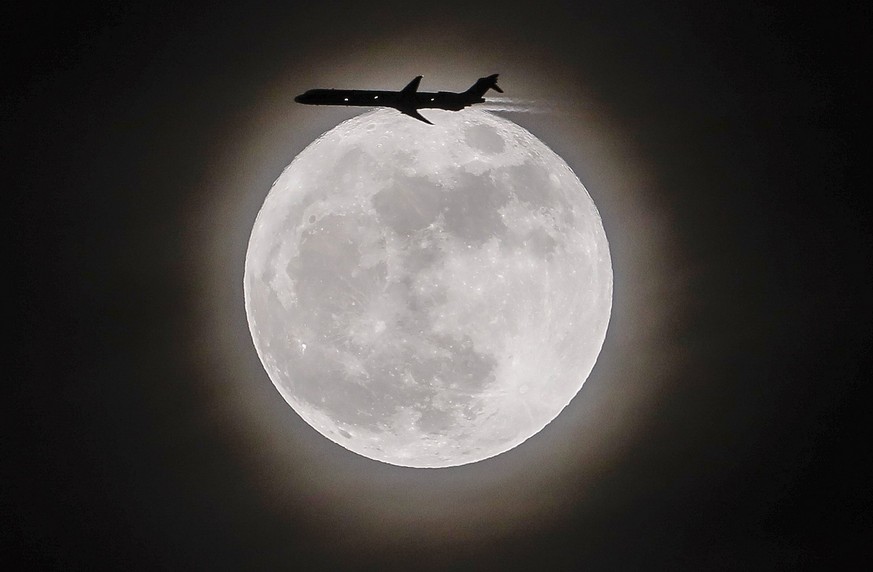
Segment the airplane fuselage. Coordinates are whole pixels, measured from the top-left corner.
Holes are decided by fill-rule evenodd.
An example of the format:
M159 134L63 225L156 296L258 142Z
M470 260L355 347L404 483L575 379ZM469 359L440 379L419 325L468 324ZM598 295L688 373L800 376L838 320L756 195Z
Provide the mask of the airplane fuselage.
M497 74L485 78L481 78L465 92L421 92L417 91L422 76L415 77L402 91L323 89L311 89L295 98L295 102L312 105L371 107L390 107L426 123L431 123L418 113L418 109L441 109L451 111L458 111L473 104L486 102L483 96L488 89L503 92L496 84Z
M324 89L312 89L294 99L299 103L319 105L356 106L367 107L372 106L395 107L411 107L415 109L441 109L455 111L460 110L475 103L481 103L486 100L481 97L470 97L463 93L445 92L416 92L408 94L396 91L356 90Z

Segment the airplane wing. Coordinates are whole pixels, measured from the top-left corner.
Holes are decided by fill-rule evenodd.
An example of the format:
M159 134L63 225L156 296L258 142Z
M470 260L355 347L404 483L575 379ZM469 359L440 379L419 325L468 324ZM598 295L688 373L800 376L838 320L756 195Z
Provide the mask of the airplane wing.
M428 124L433 125L433 123L421 115L417 110L409 108L407 109L403 109L397 108L402 113L419 120Z
M433 126L433 124L419 113L415 107L413 107L414 95L416 93L422 78L422 76L416 76L400 93L401 97L403 101L402 105L396 107L400 112Z
M416 92L422 79L422 76L417 76L404 87L401 93L406 94L410 94Z

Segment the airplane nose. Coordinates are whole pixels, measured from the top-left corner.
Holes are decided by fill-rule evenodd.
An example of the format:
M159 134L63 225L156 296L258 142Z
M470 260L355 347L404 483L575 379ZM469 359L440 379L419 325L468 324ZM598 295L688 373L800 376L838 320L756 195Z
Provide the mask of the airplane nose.
M305 94L303 94L296 96L294 99L295 102L300 103L304 103L304 100Z

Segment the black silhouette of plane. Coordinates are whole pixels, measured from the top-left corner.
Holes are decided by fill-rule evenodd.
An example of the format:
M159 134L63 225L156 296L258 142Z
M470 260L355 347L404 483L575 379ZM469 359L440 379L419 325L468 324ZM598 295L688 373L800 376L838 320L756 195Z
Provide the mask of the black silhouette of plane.
M418 112L419 109L439 109L457 111L474 104L485 102L484 95L490 88L502 94L502 89L496 84L499 73L479 79L465 92L417 92L422 76L418 76L400 91L316 89L309 90L295 98L296 102L305 104L318 105L378 107L390 107L421 121L432 125L432 123Z

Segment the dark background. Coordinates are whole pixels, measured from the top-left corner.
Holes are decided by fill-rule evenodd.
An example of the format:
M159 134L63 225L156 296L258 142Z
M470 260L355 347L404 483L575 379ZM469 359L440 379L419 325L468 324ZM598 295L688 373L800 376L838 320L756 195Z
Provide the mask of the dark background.
M2 140L12 269L5 277L12 313L13 350L4 377L2 528L4 560L40 569L273 569L502 568L537 569L749 569L814 568L873 557L868 400L860 395L870 381L871 310L869 186L854 183L861 171L853 158L866 143L857 132L869 11L830 3L786 9L755 2L613 3L321 2L210 6L159 2L41 5L3 10L4 50L13 62L3 70ZM477 69L477 46L533 53L563 74L556 100L584 94L645 167L649 200L668 214L679 283L663 302L682 310L667 320L671 363L633 432L594 474L564 441L560 451L535 439L505 456L528 460L537 446L565 459L561 474L540 476L496 458L468 470L421 477L356 457L307 432L270 386L243 328L232 357L253 372L245 385L220 385L222 362L202 348L221 345L204 322L204 248L191 242L192 232L218 225L207 207L216 165L258 164L233 146L232 136L246 130L277 76L296 70L283 80L298 93L315 86L319 65L366 53L378 39L420 31L470 49L467 65ZM265 192L291 156L336 121L310 119L306 136L270 163L236 223L249 230ZM246 418L220 406L255 393L286 430L245 438ZM415 527L366 516L419 497L430 503ZM596 378L586 384L592 411L608 405L598 386L623 388L620 367L613 379ZM480 525L452 524L453 503L465 503L486 514ZM515 506L548 498L532 518ZM622 233L605 209L604 222L611 237ZM349 76L343 87L380 87ZM280 463L248 450L271 447ZM505 488L489 473L514 472ZM238 319L243 301L223 300ZM295 467L284 481L277 466Z

